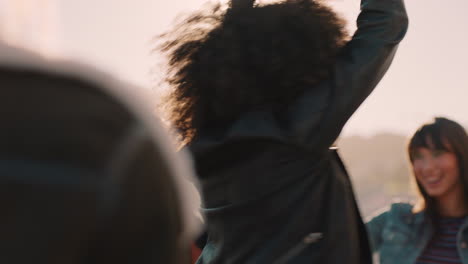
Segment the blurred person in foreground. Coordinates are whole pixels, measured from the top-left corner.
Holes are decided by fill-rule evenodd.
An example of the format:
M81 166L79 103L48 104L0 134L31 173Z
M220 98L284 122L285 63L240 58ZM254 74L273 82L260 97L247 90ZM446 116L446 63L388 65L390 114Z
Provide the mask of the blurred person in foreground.
M408 153L421 199L415 206L407 203L396 203L367 223L372 248L374 252L379 252L380 264L396 263L403 264L468 263L468 136L464 128L454 121L439 117L432 122L425 124L415 132L409 142Z
M196 170L200 180L203 206L202 210L206 220L208 239L198 263L314 263L343 264L371 263L371 258L367 237L346 171L336 151L330 148L347 121L378 83L391 64L399 43L407 31L408 20L402 0L362 0L355 35L348 42L343 22L323 1L305 0L291 0L265 5L255 5L254 1L233 0L226 10L218 5L198 12L161 37L164 41L160 49L168 55L169 68L167 80L173 89L166 104L172 123L180 133L181 140L195 157Z
M169 137L154 118L151 110L137 90L93 68L70 62L47 60L32 53L0 43L0 82L1 86L0 107L0 202L0 263L18 264L23 263L71 264L110 263L114 264L187 263L189 246L196 230L196 221L191 218L194 205L188 200L185 180L193 175L188 159L181 153L176 155L168 142Z

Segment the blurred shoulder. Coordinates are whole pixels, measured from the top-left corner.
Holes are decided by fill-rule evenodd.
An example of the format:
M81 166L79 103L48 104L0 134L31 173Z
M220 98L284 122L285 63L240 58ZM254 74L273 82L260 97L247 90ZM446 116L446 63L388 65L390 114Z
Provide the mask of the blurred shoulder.
M413 212L414 204L410 202L394 202L389 205L378 210L372 214L368 218L367 220L370 221L375 218L380 216L384 216L392 218L396 217L397 218L405 216L409 216L413 214Z

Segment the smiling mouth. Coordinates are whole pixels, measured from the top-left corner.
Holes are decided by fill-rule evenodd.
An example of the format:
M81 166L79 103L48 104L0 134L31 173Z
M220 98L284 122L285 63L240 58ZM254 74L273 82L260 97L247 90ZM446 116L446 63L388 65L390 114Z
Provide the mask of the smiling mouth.
M426 179L425 178L425 183L430 186L436 185L441 182L442 178L443 177L438 176L436 177L430 177Z

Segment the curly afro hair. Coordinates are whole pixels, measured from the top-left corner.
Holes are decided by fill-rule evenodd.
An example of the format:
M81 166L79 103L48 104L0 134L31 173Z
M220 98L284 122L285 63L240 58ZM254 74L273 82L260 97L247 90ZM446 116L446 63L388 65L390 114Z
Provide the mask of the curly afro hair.
M247 8L230 8L224 9L218 4L192 15L167 33L160 36L163 42L159 49L168 56L168 70L166 80L172 88L164 106L169 107L169 119L179 132L183 142L187 143L204 127L229 123L243 113L267 107L279 111L302 92L306 89L312 89L321 81L328 77L337 55L348 38L344 21L328 7L318 0L287 0L282 2L266 5L257 5Z

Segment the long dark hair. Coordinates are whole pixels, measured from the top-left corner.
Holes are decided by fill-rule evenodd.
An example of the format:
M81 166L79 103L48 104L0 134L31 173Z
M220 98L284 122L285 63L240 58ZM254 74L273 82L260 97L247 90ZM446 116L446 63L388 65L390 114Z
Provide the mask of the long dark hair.
M194 14L179 24L171 31L161 36L163 43L159 49L168 55L168 71L166 80L170 85L172 90L164 106L169 113L169 119L179 131L183 141L190 141L199 129L212 126L226 124L245 112L265 107L279 111L306 89L310 89L329 76L337 54L345 43L348 36L344 28L344 22L328 7L319 0L290 0L267 5L253 5L253 1L247 0L248 5L233 6L224 10L219 4Z
M456 122L446 118L440 117L436 117L433 122L425 124L418 129L409 141L408 148L408 153L411 163L413 163L415 153L418 148L423 148L443 150L453 152L457 157L461 182L463 185L465 205L468 205L468 136L464 128ZM437 220L437 212L434 199L429 196L419 182L416 181L419 192L423 200L421 206L420 204L418 210L425 210L433 220Z

